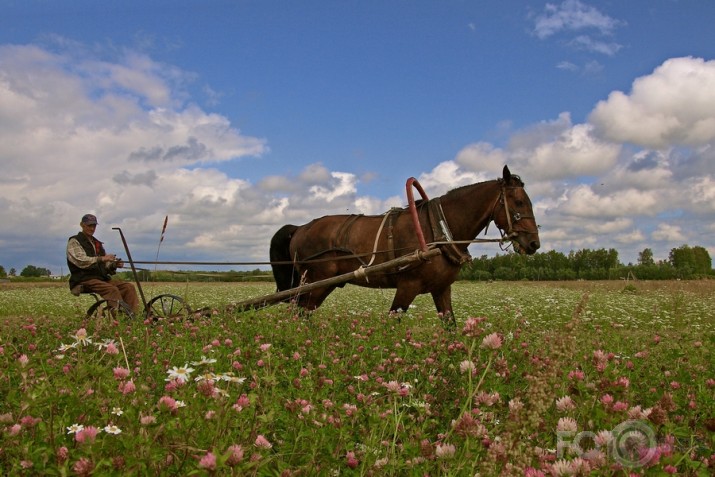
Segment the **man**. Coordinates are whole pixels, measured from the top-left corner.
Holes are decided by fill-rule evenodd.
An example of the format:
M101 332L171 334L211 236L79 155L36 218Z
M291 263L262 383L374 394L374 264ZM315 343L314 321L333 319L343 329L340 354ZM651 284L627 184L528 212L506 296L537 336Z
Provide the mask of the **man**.
M73 294L84 292L96 293L108 301L110 307L114 312L118 307L118 301L123 300L135 314L138 309L139 303L134 285L111 277L115 273L117 268L123 265L121 261L116 259L116 255L106 253L102 242L94 237L97 225L97 219L95 215L85 214L80 221L81 230L78 234L69 238L67 246L67 263L71 274L69 285Z

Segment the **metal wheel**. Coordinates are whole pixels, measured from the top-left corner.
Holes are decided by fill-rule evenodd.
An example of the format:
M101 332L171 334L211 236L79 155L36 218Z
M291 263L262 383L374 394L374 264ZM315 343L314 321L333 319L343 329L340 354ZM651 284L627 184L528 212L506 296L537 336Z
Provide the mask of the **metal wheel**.
M146 309L147 313L146 314L148 319L152 319L156 321L165 319L186 318L190 315L191 311L190 307L185 302L181 297L169 294L163 294L155 297L148 302Z
M100 319L104 317L124 317L133 320L134 316L128 304L121 300L118 303L116 312L110 308L108 301L104 299L100 299L87 310L87 318L93 318Z

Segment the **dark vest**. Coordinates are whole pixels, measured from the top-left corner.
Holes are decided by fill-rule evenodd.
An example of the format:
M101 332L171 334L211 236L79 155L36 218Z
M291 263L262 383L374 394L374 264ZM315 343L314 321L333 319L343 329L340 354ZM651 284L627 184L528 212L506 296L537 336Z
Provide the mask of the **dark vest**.
M85 269L78 267L68 259L67 263L71 274L69 284L70 288L73 288L82 282L91 279L110 280L110 276L106 269L104 262L97 263ZM101 241L91 238L81 232L67 240L77 239L80 244L87 254L90 257L102 256L106 254ZM100 250L95 249L95 242Z

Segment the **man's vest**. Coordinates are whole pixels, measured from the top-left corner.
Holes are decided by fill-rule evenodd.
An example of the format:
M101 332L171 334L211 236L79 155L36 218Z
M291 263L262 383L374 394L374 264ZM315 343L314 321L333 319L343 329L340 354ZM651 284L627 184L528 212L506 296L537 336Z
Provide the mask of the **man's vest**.
M69 284L71 290L82 282L91 279L110 280L110 276L105 266L104 262L97 263L85 269L79 267L72 263L68 257L67 262L71 274ZM68 241L73 238L77 240L85 251L87 255L92 257L101 256L106 254L102 244L99 240L90 237L81 232L74 236L69 238Z

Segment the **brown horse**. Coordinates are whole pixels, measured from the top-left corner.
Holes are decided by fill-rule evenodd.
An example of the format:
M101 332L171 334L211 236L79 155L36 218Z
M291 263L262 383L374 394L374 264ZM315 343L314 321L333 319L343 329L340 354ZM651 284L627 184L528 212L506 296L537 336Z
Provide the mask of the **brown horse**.
M419 201L416 208L423 236L428 238L430 247L439 247L443 252L426 261L418 261L407 266L352 279L348 283L371 288L397 288L390 311L406 311L417 295L430 292L439 315L452 317L451 284L455 281L462 263L471 260L466 248L492 220L519 253L534 254L540 245L538 231L529 197L525 191L523 182L505 166L502 178L457 188L436 199ZM288 225L281 228L271 240L270 255L274 277L279 291L291 289L301 284L324 280L371 265L376 265L422 249L409 208L391 210L381 216L341 215L324 216L302 226ZM308 310L317 309L331 292L344 283L311 290L298 296L298 305Z

